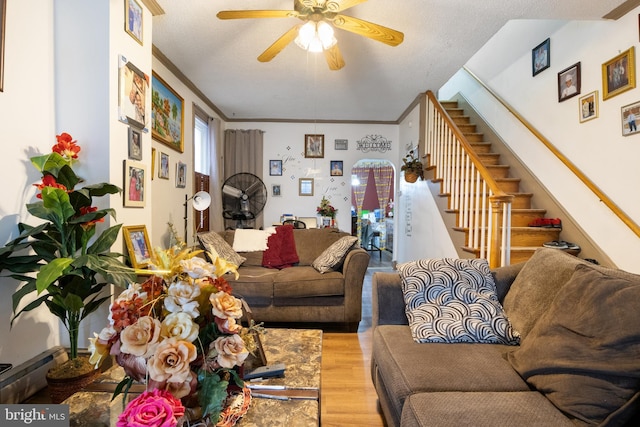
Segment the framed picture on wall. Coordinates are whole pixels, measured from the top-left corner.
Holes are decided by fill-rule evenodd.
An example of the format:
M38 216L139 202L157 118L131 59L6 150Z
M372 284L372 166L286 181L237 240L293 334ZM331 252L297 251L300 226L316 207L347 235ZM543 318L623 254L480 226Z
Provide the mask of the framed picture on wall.
M343 161L330 161L330 175L333 176L343 176Z
M636 87L635 76L635 60L634 47L631 48L602 64L603 100L608 99Z
M176 165L176 188L186 188L187 167L186 163L184 163L179 161Z
M151 180L155 180L154 179L156 168L156 163L157 153L156 148L152 148L151 159L152 157L151 166Z
M159 158L160 166L158 172L159 179L160 178L165 179L169 179L169 155L165 153L161 152L160 153L160 160Z
M132 267L138 269L144 268L148 267L151 261L151 247L145 224L135 226L122 226L124 240L126 245Z
M272 176L282 176L282 160L270 160L269 163L269 169L270 173L268 173Z
M532 50L532 75L534 76L546 69L550 67L550 38L547 39L534 48Z
M118 119L122 122L132 125L146 131L145 127L147 122L146 99L149 82L148 76L130 62L122 55L119 56L119 88L118 111Z
M128 155L129 159L136 160L142 160L142 138L140 130L130 126L128 132Z
M348 150L348 140L346 139L335 139L334 144L334 149L337 150Z
M135 40L141 45L143 45L143 10L137 0L125 0L125 31Z
M581 75L580 73L581 63L579 62L563 70L558 73L558 102L562 102L579 94L580 94L581 84Z
M124 163L124 207L145 207L146 175L145 166L141 163L125 160Z
M638 133L638 122L640 119L640 101L621 107L622 131L622 136L627 136Z
M299 178L299 196L313 196L314 192L314 179L312 178Z
M579 99L579 115L581 123L594 119L598 117L598 91L594 91L580 98Z
M281 196L281 185L274 184L273 186L272 184L272 196L277 197Z
M305 158L324 158L324 135L312 134L306 134L305 137L304 150L304 154Z
M179 152L184 152L184 137L183 133L184 113L184 100L161 78L154 71L152 74L152 109L154 113L152 117L152 137L158 141L166 145Z

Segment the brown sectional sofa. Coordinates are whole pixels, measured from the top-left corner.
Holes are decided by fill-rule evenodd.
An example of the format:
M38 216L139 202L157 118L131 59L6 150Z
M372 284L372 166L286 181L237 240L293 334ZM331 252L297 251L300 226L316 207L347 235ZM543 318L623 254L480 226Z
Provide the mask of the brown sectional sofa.
M232 287L235 295L243 297L249 305L255 320L267 323L301 323L336 324L350 331L356 331L361 318L362 308L362 287L369 260L369 254L356 243L348 252L340 268L324 273L319 272L311 265L327 248L343 237L350 234L326 227L325 229L293 229L293 235L299 262L295 266L281 269L266 268L262 266L263 251L237 252L246 259L238 269L239 277L235 279L229 274L225 276ZM219 233L229 245L233 245L235 230L227 230Z
M513 327L520 332L520 345L465 343L417 343L413 339L406 315L400 274L376 272L372 279L373 333L371 372L381 408L388 426L458 427L463 426L635 426L640 423L640 276L591 264L556 249L540 248L528 262L492 270L499 300Z

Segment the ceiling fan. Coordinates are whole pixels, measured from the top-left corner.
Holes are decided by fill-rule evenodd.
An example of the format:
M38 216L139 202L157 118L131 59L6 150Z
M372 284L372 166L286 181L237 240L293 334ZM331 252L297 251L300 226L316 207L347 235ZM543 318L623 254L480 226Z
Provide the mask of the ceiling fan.
M391 46L396 46L403 42L404 37L403 33L380 25L339 13L368 0L294 0L294 10L237 10L221 11L216 15L220 19L271 18L288 18L293 17L304 21L304 23L295 25L264 51L257 59L262 62L267 62L271 60L289 44L295 40L297 44L302 31L311 27L313 32L320 33L324 30L334 32L331 26L367 37ZM333 41L320 47L331 70L338 70L344 67L345 63L333 34L331 34Z

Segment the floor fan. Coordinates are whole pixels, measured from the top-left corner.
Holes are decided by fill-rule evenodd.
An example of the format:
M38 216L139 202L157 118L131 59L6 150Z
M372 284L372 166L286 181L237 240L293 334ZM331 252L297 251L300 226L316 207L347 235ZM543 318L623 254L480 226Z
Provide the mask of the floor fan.
M250 173L237 173L228 178L224 183L222 187L223 211L223 217L227 220L231 220L235 221L235 228L251 228L248 223L254 220L257 216L264 208L267 198L267 188L259 177Z

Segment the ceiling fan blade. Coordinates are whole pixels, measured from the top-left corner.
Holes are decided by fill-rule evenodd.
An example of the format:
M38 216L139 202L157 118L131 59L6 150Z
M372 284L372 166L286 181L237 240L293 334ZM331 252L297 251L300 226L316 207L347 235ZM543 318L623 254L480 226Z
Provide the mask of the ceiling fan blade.
M362 3L366 2L368 0L327 0L325 6L328 11L333 12L338 12L343 11L350 8Z
M342 56L337 44L332 47L324 50L325 58L331 70L338 70L344 67L345 63Z
M396 46L403 42L404 37L403 33L380 25L345 15L336 15L332 23L338 28L376 40L391 46Z
M288 10L230 10L228 11L220 11L216 16L220 19L235 19L258 18L279 18L298 17L299 15L298 11Z
M295 39L298 34L298 31L302 24L298 24L293 27L278 39L261 54L257 59L261 62L267 62L271 60L287 46L291 42Z

